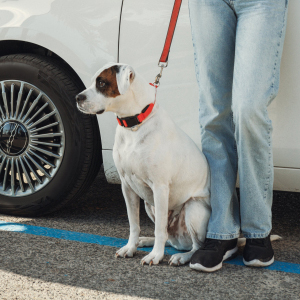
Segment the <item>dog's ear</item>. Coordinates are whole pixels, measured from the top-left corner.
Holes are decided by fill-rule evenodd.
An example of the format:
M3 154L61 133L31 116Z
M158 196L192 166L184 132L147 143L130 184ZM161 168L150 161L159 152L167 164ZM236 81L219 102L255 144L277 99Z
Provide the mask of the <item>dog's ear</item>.
M133 80L134 80L135 74L135 73L132 67L128 65L125 65L120 67L119 71L116 75L117 83L119 92L121 95L125 94Z

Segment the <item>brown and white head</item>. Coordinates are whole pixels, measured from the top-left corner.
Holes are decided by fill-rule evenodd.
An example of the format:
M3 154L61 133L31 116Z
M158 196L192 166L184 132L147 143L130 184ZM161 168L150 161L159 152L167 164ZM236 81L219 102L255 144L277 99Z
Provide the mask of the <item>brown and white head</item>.
M96 73L93 77L91 86L76 96L77 106L80 111L87 114L101 114L107 111L111 111L115 113L120 117L135 114L140 112L150 100L151 96L149 98L149 84L134 71L132 67L126 64L114 63L108 63L96 72Z

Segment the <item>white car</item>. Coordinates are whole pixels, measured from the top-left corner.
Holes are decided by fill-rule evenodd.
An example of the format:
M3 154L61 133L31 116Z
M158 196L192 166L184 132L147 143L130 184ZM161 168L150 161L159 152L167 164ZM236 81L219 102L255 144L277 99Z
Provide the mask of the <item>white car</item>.
M113 113L96 116L87 116L77 110L74 96L90 85L93 74L105 63L112 61L130 64L151 83L160 69L157 65L165 39L174 0L154 0L150 1L130 0L21 0L0 0L0 209L1 213L29 216L41 215L58 209L79 197L89 186L103 162L106 177L109 183L119 183L119 177L112 158L112 151L117 121ZM290 0L287 29L281 68L281 78L279 94L269 108L269 114L273 121L274 133L273 139L275 175L274 189L299 192L300 188L300 100L300 39L296 38L300 29L300 1ZM193 51L187 1L183 1L169 57L169 66L164 70L157 96L157 100L170 114L178 125L201 147L198 113L198 90L195 76Z

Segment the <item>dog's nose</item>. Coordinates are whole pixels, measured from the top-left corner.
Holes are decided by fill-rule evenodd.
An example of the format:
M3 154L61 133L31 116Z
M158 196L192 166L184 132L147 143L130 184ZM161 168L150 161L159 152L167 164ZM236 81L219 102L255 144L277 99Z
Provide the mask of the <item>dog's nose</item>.
M77 102L84 101L86 100L86 96L83 94L79 94L76 96L76 100Z

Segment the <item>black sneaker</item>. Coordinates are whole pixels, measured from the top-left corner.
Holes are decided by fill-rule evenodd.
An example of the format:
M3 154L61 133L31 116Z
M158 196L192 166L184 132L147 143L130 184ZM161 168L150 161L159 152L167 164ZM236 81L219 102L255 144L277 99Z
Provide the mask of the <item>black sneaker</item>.
M234 258L237 254L238 249L237 244L237 239L227 240L223 240L211 239L207 238L205 241L203 246L194 253L191 259L190 266L193 269L206 272L213 272L222 268L222 262Z
M273 251L270 239L270 234L269 236L265 238L253 239L246 239L246 243L243 254L243 261L246 266L261 267L267 266L271 265L274 261L274 251Z

